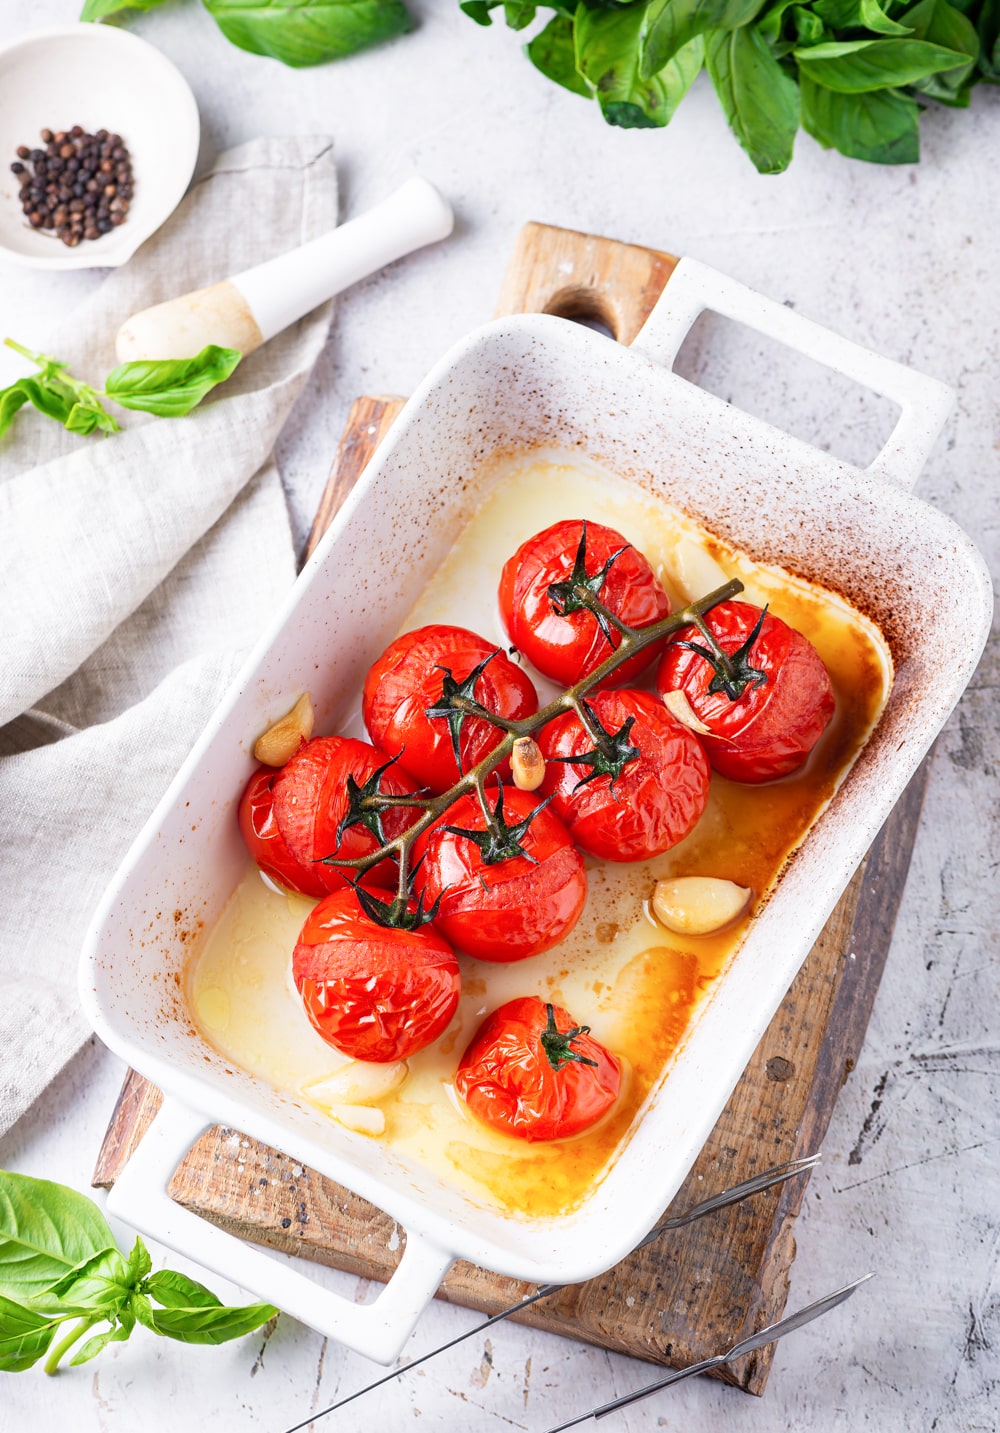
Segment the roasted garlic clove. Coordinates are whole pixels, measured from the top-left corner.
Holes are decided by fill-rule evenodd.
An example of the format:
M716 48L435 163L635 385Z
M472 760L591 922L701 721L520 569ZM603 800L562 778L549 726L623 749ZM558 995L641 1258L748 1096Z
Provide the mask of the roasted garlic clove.
M652 909L657 920L667 929L682 935L707 935L729 925L745 911L751 899L752 891L727 879L699 876L664 879L657 882L652 899Z
M510 760L513 779L515 786L524 791L534 791L543 783L545 772L545 762L541 749L532 737L520 737L514 742Z
M254 756L262 764L278 768L285 765L298 750L301 745L311 737L315 718L310 695L307 691L300 697L291 710L268 729L257 741L254 748Z
M663 703L674 718L690 730L700 735L711 734L711 728L704 723L695 713L685 692L680 689L664 692L662 699Z

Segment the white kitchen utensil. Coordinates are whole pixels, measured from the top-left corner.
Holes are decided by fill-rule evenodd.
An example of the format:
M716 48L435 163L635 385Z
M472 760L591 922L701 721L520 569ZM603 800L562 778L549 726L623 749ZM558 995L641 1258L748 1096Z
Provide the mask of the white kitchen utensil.
M445 238L452 232L454 217L450 206L432 185L416 176L364 214L304 245L221 282L141 311L127 320L117 335L116 346L119 361L193 357L208 344L237 348L245 355L338 292L413 250Z
M989 628L993 592L984 562L955 523L908 494L951 401L945 386L875 355L686 258L631 349L544 314L502 319L472 333L434 368L402 413L118 873L93 922L80 968L82 1001L101 1038L165 1093L164 1105L108 1200L112 1212L372 1358L391 1362L449 1262L458 1257L531 1282L578 1283L615 1264L637 1243L675 1193L829 912L971 676ZM755 558L783 565L843 594L877 622L892 649L896 678L882 719L849 775L781 878L602 1180L578 1209L560 1218L511 1217L377 1142L332 1124L318 1110L229 1065L194 1029L182 988L189 955L183 932L214 922L246 865L233 812L252 769L251 741L305 689L312 691L319 730L334 730L354 702L367 666L394 633L494 479L493 453L549 448L585 455L686 512ZM249 1133L354 1190L396 1218L408 1234L403 1262L374 1305L359 1307L316 1286L307 1275L174 1205L165 1190L177 1162L204 1129L218 1123ZM704 307L728 314L894 398L903 408L897 429L865 472L741 412L672 373L669 366L691 322Z

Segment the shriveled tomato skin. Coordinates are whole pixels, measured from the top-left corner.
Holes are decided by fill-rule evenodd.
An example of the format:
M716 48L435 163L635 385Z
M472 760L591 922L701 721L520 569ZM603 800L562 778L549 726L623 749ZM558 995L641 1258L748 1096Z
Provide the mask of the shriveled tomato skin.
M348 860L369 854L378 847L374 835L361 826L347 830L338 848L336 832L347 805L346 782L350 773L360 785L389 758L367 743L337 736L314 738L303 744L289 762L276 772L266 767L255 773L245 789L239 806L239 822L248 850L262 870L278 882L305 895L318 897L347 885L345 878L336 867L323 865L322 858L336 852ZM393 766L382 776L382 791L396 795L413 794L417 785L408 774ZM418 813L403 807L385 812L383 823L387 839L392 839L413 823ZM396 882L395 866L388 860L369 873L365 881L390 889Z
M485 708L505 718L519 720L538 711L538 697L530 677L493 643L467 629L437 624L407 632L395 639L370 668L364 684L362 715L375 745L392 753L400 752L400 764L423 786L440 795L459 779L448 723L444 717L428 718L425 711L441 699L445 667L458 682L465 680L477 666L496 652L475 684L474 698ZM459 739L463 770L469 770L498 745L506 733L482 718L468 717L463 721ZM509 764L500 766L501 776L509 776Z
M574 1038L571 1049L597 1064L568 1061L557 1070L551 1066L539 1039L547 1024L547 1004L534 996L510 1000L487 1017L463 1054L455 1076L455 1088L476 1116L499 1131L530 1142L575 1137L601 1119L617 1100L621 1085L621 1067L617 1058L588 1034ZM564 1008L556 1006L552 1008L559 1031L571 1030L576 1022Z
M556 719L538 735L547 764L542 794L554 793L552 804L580 849L607 860L623 862L643 860L667 851L690 833L706 808L710 782L710 765L698 737L674 719L658 699L645 691L626 690L599 691L587 700L606 731L617 732L630 717L635 719L627 740L639 748L640 756L626 765L613 784L608 774L579 785L592 771L590 767L552 758L572 757L592 750L593 742L573 712Z
M455 948L483 961L510 962L525 959L552 947L572 929L582 912L586 899L587 883L583 860L559 818L549 809L542 810L530 824L522 845L527 855L487 866L474 842L443 829L448 825L481 832L486 825L476 797L464 796L413 845L416 890L423 893L427 909L442 896L434 924ZM504 787L504 816L509 822L520 821L539 805L535 796L512 787Z
M254 773L243 792L238 809L238 820L247 850L261 870L285 887L306 894L323 895L323 889L313 868L304 866L293 856L275 820L273 808L273 784L277 773L272 767L261 767Z
M524 542L504 566L499 589L501 617L513 644L546 676L567 687L597 668L619 645L618 637L609 643L592 613L581 610L561 616L554 611L548 588L553 583L566 581L572 572L583 528L583 519L560 521ZM627 549L612 563L598 598L627 625L639 628L649 626L670 614L669 599L645 557L614 529L587 521L587 575L596 574L619 548ZM661 644L654 644L622 664L602 685L624 685L635 679L661 650Z
M381 927L364 913L352 890L332 892L314 908L304 923L293 953L293 977L311 1024L326 1042L353 1058L379 1063L406 1059L436 1040L449 1025L458 1003L461 982L458 963L450 945L428 924L415 931Z
M656 674L659 693L683 689L695 713L712 731L702 738L712 766L720 775L737 782L760 783L786 776L801 767L829 724L835 709L833 688L822 659L807 638L768 611L749 655L750 665L766 674L766 685L750 687L734 702L723 692L710 694L708 689L714 674L707 660L676 644L681 640L705 643L694 627L681 630L665 650ZM748 603L733 601L720 604L708 613L705 620L725 653L732 654L748 639L761 614L760 608Z

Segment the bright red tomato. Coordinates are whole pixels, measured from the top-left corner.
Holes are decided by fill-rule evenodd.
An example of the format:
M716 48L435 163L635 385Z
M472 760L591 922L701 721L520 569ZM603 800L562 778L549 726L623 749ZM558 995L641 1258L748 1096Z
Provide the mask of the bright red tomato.
M831 682L821 658L807 638L770 613L746 602L731 601L718 604L705 619L723 652L731 659L743 691L735 699L722 688L722 680L709 660L679 643L690 642L705 650L705 639L694 627L683 629L668 644L656 674L660 694L683 689L696 715L712 732L702 737L713 768L723 776L738 782L762 783L789 774L801 766L831 720L835 705Z
M543 674L568 687L600 665L619 646L620 637L612 626L605 634L593 612L579 606L569 589L574 583L583 583L613 613L631 627L646 627L669 615L670 605L666 593L644 556L614 530L588 520L561 521L527 540L504 565L499 591L501 615L512 642ZM624 663L604 684L627 684L646 668L661 647L656 643Z
M477 634L458 627L431 625L404 634L391 643L370 669L365 680L362 711L366 726L377 747L400 755L400 764L432 793L441 794L498 745L506 733L483 718L440 710L452 691L477 702L486 709L508 719L521 719L538 711L537 693L529 677L501 650ZM461 771L455 757L456 740L461 758ZM504 762L500 774L509 776L509 766ZM437 707L440 715L427 714Z
M322 864L322 858L335 853L352 860L373 852L380 845L375 835L363 826L349 827L338 847L337 830L348 808L347 777L351 774L360 787L390 758L365 742L336 736L315 738L305 743L280 771L262 767L251 778L240 800L239 823L249 852L263 871L278 882L303 894L318 897L347 885L338 868ZM406 795L417 790L414 781L394 764L381 776L381 789L385 794ZM400 807L386 812L382 819L386 839L394 839L416 820L419 812ZM388 860L369 873L367 882L391 888L397 879L394 865Z
M457 1091L481 1120L505 1133L530 1141L569 1138L590 1127L610 1109L619 1095L622 1071L617 1058L590 1036L587 1027L578 1027L567 1011L531 996L511 1000L487 1017L463 1055L454 1079Z
M460 995L460 972L453 950L429 924L413 930L382 926L364 912L353 890L344 889L325 897L306 918L293 953L293 977L312 1025L327 1043L356 1059L381 1063L406 1059L438 1038L450 1023Z
M657 698L639 690L596 691L586 702L609 738L604 752L596 745L573 712L554 720L537 737L547 762L543 793L554 793L553 804L575 843L587 852L611 861L639 861L662 853L681 841L694 827L706 806L710 781L710 766L697 736L674 719ZM590 758L581 762L563 760L586 755ZM623 760L631 750L639 753L632 760Z
M416 892L422 893L428 910L441 897L434 924L458 950L487 961L516 961L538 954L560 941L577 922L585 903L587 884L583 861L559 818L531 794L505 786L488 798L500 806L492 840L476 796L463 796L415 842L412 855ZM525 854L517 854L516 840Z

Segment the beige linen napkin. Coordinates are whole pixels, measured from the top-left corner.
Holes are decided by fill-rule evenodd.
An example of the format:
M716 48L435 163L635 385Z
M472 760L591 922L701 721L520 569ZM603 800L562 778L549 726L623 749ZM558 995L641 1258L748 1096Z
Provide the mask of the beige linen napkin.
M0 676L0 1135L19 1117L89 1034L76 995L76 967L83 935L103 888L235 673L243 654L294 577L294 555L280 479L271 454L275 440L323 345L332 307L327 304L246 359L232 380L189 417L169 421L125 413L125 430L111 438L73 436L26 407L0 447L0 610L3 614ZM55 351L78 376L97 381L115 365L114 335L129 313L238 272L333 227L337 212L336 173L328 138L261 139L224 154L164 227L123 269L113 272L52 345L31 333L15 334L22 343Z

